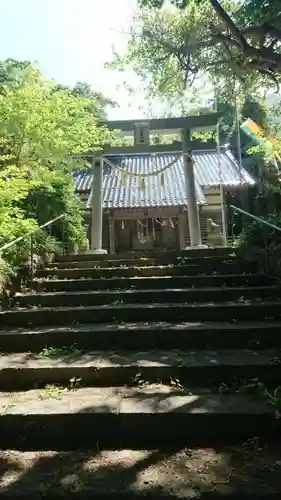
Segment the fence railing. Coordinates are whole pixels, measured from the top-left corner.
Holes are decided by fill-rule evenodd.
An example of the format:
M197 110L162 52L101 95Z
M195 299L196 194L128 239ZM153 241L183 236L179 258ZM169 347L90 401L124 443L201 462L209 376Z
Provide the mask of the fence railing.
M23 235L4 245L0 249L0 256L7 250L12 247L24 240L29 240L29 246L28 244L29 254L29 259L28 259L30 267L29 271L30 273L30 279L32 282L34 275L34 236L40 231L46 228L50 228L54 223L64 218L67 214L63 214L51 220L31 231ZM48 235L51 236L51 234Z
M269 222L265 221L265 220L246 211L234 205L228 205L231 211L232 229L231 239L234 244L233 217L235 215L240 214L242 219L240 222L240 226L242 230L246 227L245 220L250 219L260 225L263 234L264 250L263 254L264 260L264 271L267 275L269 271L269 251L268 240L269 230L274 231L280 235L280 244L281 242L281 228Z

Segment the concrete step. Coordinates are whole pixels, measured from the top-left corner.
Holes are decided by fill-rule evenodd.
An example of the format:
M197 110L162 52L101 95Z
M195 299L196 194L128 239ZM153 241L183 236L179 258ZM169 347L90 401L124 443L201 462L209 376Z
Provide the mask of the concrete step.
M86 253L58 255L56 259L58 261L65 262L94 260L98 261L111 260L149 258L159 259L164 258L169 258L174 259L178 257L196 257L219 256L223 257L236 254L236 248L230 246L228 247L204 248L199 249L177 250L145 250L122 252L118 254L102 255L97 255L90 252Z
M129 258L125 259L120 258L110 259L96 260L93 255L91 259L83 260L76 260L76 259L69 261L56 260L53 262L48 264L48 268L61 268L65 269L80 268L90 268L95 267L100 268L100 267L104 268L111 267L117 268L125 266L125 267L132 266L146 266L159 265L155 258ZM172 263L166 259L164 261L166 265L170 264ZM178 263L178 261L175 262Z
M81 268L90 268L95 267L99 268L114 267L130 267L134 266L139 267L169 265L199 265L204 267L206 265L219 265L222 263L235 263L240 260L234 255L224 257L215 255L202 257L179 256L169 257L164 254L156 258L146 257L119 259L115 259L97 260L92 257L92 260L83 260L63 261L57 260L49 264L48 263L48 268L62 268L66 269Z
M185 444L196 436L202 443L202 438L246 439L255 436L280 436L281 423L276 417L272 408L261 398L239 394L225 394L202 391L194 393L162 384L152 384L141 388L115 387L102 388L98 387L71 389L49 386L44 389L32 390L18 393L6 392L0 394L0 431L2 448L29 447L53 449L58 446L62 449L90 448L94 446L116 446L129 447L134 445L152 448L163 445Z
M207 322L214 321L232 321L277 320L281 319L281 301L274 300L265 302L255 301L251 302L248 300L244 302L206 303L179 303L175 304L171 303L151 304L114 304L100 306L74 307L62 307L50 308L46 307L22 309L18 308L0 313L0 323L2 327L9 326L21 326L25 327L29 326L56 325L69 325L75 323L124 322L132 322L143 321L145 316L146 321L154 322L163 321L203 321Z
M34 288L37 292L44 290L48 292L59 291L108 290L120 290L136 288L137 289L166 288L178 288L189 287L195 288L217 286L239 286L243 288L247 286L263 286L276 283L263 274L234 274L226 275L222 274L220 275L170 276L147 277L107 278L99 278L95 279L91 278L77 279L51 279L43 278L34 280Z
M75 324L68 326L57 325L40 327L20 328L0 330L0 351L8 353L29 351L34 353L42 351L47 345L59 349L69 346L82 350L101 350L128 349L134 351L157 348L162 349L197 349L250 348L254 349L281 348L281 322L268 321L240 322L219 322L207 323L202 321L194 323L167 323L163 322L155 323L139 323Z
M0 452L0 460L3 465L1 481L0 497L10 500L29 499L80 500L172 500L176 499L191 500L279 500L281 495L280 445L266 441L265 445L255 446L250 443L243 444L202 447L173 447L169 449L144 449L100 450L96 447L91 451L79 450L65 452L61 451L24 451L6 450Z
M189 351L173 350L161 351L157 350L140 352L124 351L109 352L105 351L82 352L70 345L70 348L56 349L52 347L46 348L37 355L30 352L3 354L0 358L0 391L16 391L37 388L43 388L49 384L60 384L65 387L108 386L144 386L150 383L159 382L190 390L197 386L220 389L226 391L239 390L242 383L247 379L257 378L270 387L275 387L281 384L281 351L277 349L265 350L244 349L230 350L205 350Z
M141 276L145 277L158 276L170 276L193 275L200 275L208 273L227 274L248 273L257 272L257 264L255 263L242 262L238 261L235 263L214 263L207 261L209 262L201 265L181 265L159 266L128 267L94 268L75 268L71 269L47 268L40 270L38 274L39 277L48 277L55 276L63 278L90 278L130 277Z
M112 291L108 290L104 291L89 291L36 293L16 294L14 303L21 307L37 306L50 307L78 306L81 305L85 306L121 303L144 303L148 304L153 303L169 302L173 303L182 302L226 302L232 300L237 301L239 300L244 301L250 299L258 300L281 297L281 287L268 286L264 287L249 287L242 289L239 287L215 287L195 289L194 288L168 289L160 289L134 290L136 289Z

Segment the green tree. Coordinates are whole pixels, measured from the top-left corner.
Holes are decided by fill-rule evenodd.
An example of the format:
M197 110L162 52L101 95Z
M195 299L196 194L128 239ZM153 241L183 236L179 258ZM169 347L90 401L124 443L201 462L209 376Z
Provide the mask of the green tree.
M93 144L100 145L106 136L106 129L97 126L97 122L88 110L89 103L87 99L74 97L70 94L63 91L52 93L50 83L42 82L40 75L36 70L30 70L21 86L8 92L0 101L0 136L8 140L13 156L13 162L17 165L29 163L30 167L36 165L49 167L61 165L68 166L69 170L73 165L73 155L78 155L87 151L92 148Z
M87 109L98 119L102 121L107 119L106 107L116 107L117 105L113 100L104 97L102 93L93 91L91 85L86 82L77 82L74 87L65 86L60 84L55 85L54 90L55 92L59 91L63 91L70 94L75 97L79 98L88 99L88 105Z
M31 68L31 63L28 61L18 61L10 58L0 62L0 94L6 94L7 90L19 87L22 83L24 78L25 72Z
M71 173L76 166L85 163L74 158L110 141L110 134L106 129L98 125L98 121L89 110L90 100L76 96L62 90L53 93L53 83L43 81L38 70L27 68L20 85L7 88L6 93L0 97L0 144L1 148L0 181L1 196L0 205L0 246L59 215L65 214L64 220L59 221L52 230L52 239L41 232L36 234L38 251L50 243L67 243L72 246L85 244L85 238L79 200L75 193L74 183ZM24 241L20 247L10 249L8 257L13 261L21 257L27 243Z
M197 60L199 65L203 64L208 71L214 71L218 68L225 66L235 72L240 78L254 71L267 76L273 80L281 74L281 53L280 49L281 33L281 21L280 0L242 0L238 2L230 2L226 0L170 0L172 4L181 11L186 12L189 17L192 12L197 11L197 27L205 26L205 32L200 29L196 34L196 26L192 26L187 18L184 43L173 45L173 50L177 51L176 57L178 57L191 73L197 72L197 68L192 63L196 58L196 52L198 52ZM163 6L165 0L139 0L139 4L144 7L159 9Z
M74 96L87 99L92 102L90 110L94 115L98 117L102 120L106 120L107 117L106 110L107 107L115 107L118 105L113 101L103 96L103 94L99 92L93 91L91 87L88 83L82 82L77 82L75 86L73 87L71 91Z
M177 100L184 112L190 112L191 103L197 100L202 103L200 107L205 108L207 101L211 99L215 88L217 96L226 102L233 100L233 94L244 97L246 92L258 97L261 87L265 82L263 76L255 71L243 69L240 58L226 57L225 48L221 43L216 43L213 47L209 39L214 29L221 33L224 25L216 14L208 0L202 0L198 4L193 0L183 9L175 9L168 5L160 9L143 9L139 19L134 23L125 55L121 56L115 53L113 61L107 66L123 71L127 68L132 69L144 83L147 92L151 99L158 97L173 100ZM227 6L233 10L237 9L237 2L227 1Z
M179 114L198 114L203 110L207 112L216 107L223 113L222 135L231 140L234 134L235 122L235 97L243 116L249 116L263 126L264 119L262 115L264 86L272 83L272 78L264 80L266 72L257 71L252 65L245 67L245 60L237 52L234 58L223 42L226 25L210 0L200 0L172 1L162 6L163 0L139 1L145 8L141 12L140 17L133 25L125 56L114 55L114 61L108 65L121 70L131 67L145 84L150 99L160 98L162 102L170 101L170 109ZM258 20L257 3L254 10L252 2L240 2L226 0L220 3L216 2L225 12L232 12L231 20L239 20L242 30L242 24L249 26ZM273 0L270 4L268 15L265 20L269 22L270 15L275 16L277 5ZM212 38L215 32L218 37L215 44ZM249 18L250 11L255 17Z

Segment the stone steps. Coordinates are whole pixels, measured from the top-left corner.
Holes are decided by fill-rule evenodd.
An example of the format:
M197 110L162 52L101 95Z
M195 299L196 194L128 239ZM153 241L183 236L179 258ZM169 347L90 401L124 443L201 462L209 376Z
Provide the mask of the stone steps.
M100 306L62 307L46 307L22 308L6 311L0 313L0 320L2 327L7 326L32 326L53 325L57 324L68 325L76 322L80 323L119 322L141 321L145 318L148 321L154 322L165 321L215 321L219 318L222 321L246 321L271 319L276 320L281 319L281 301L273 299L262 302L260 301L237 301L222 303L208 302L182 303L138 304L134 303L118 304L107 304Z
M243 261L229 262L221 262L219 266L218 263L202 259L201 264L165 265L146 266L108 267L64 268L47 267L39 271L38 276L42 278L47 277L74 278L99 278L122 277L132 277L139 276L143 277L158 276L175 276L201 274L211 273L224 274L228 274L257 272L257 265L255 262L249 263Z
M133 288L139 289L166 288L178 288L187 287L198 288L216 286L239 286L245 289L246 286L265 286L269 284L275 285L276 281L270 279L263 274L248 274L232 274L228 275L222 274L213 274L209 275L205 274L192 276L192 275L187 276L183 275L179 276L120 277L104 278L69 278L65 279L41 278L34 279L34 288L37 292L42 290L50 292L55 291L66 291L105 290L125 290Z
M225 348L236 349L251 348L256 349L281 348L281 321L265 321L256 322L201 322L191 323L186 322L178 323L161 322L147 323L140 322L136 323L114 323L74 324L65 326L57 325L52 326L7 328L0 330L0 352L41 352L47 345L59 349L69 345L83 350L128 349L133 351L158 348L159 349L221 349Z
M107 290L76 291L35 293L16 294L15 299L16 305L22 307L40 306L45 307L53 307L84 306L113 304L117 302L128 303L138 303L149 304L154 303L201 302L208 302L212 301L219 302L235 301L240 300L242 301L255 299L257 300L281 297L281 287L277 286L260 286L258 287L247 287L245 290L240 287L216 287L193 289L195 288L165 289L158 289L136 290L134 289L113 291Z
M17 304L10 310L1 312L0 348L2 352L0 359L0 434L1 446L9 449L16 447L40 449L56 447L62 450L94 447L127 447L140 446L148 448L220 439L247 439L254 436L279 436L281 428L273 407L264 398L242 393L241 386L246 380L259 378L271 390L280 384L281 304L279 283L259 273L257 263L242 262L226 248L217 253L209 250L191 253L145 254L157 265L136 267L132 264L140 260L140 254L134 254L126 267L122 267L128 256L112 259L90 255L61 257L59 261L40 271L33 291L15 297ZM179 256L182 263L175 264ZM92 267L96 264L109 267Z
M48 387L42 390L32 390L19 393L0 393L0 431L2 448L26 446L36 449L53 449L58 446L62 449L88 448L95 445L122 447L141 446L151 448L164 445L186 444L196 436L201 438L211 439L224 437L228 439L242 438L246 439L253 436L264 435L277 437L280 433L280 426L272 408L263 400L239 394L222 394L218 392L192 392L161 384L153 384L142 387L96 387L71 389Z
M101 268L106 268L133 267L137 267L177 265L186 265L191 264L195 265L202 264L202 257L198 256L190 257L189 255L185 256L180 256L176 255L173 257L163 254L162 256L154 257L148 257L111 259L95 260L93 256L86 260L60 261L55 261L49 264L48 263L48 268L61 268L65 269L80 268L90 268L94 267ZM240 260L234 255L227 255L223 258L217 255L206 256L203 262L207 265L219 265L226 263L235 263Z
M236 254L235 248L229 246L227 247L201 248L198 254L198 249L176 250L148 250L144 250L144 249L132 251L122 252L122 254L116 254L110 255L110 260L121 260L125 259L128 260L144 258L164 259L168 258L171 260L184 257L199 257L201 258L218 256L223 258L227 256L232 256ZM61 262L86 261L93 260L93 255L95 260L101 262L109 260L109 255L96 255L90 251L77 254L68 253L56 256L56 261Z
M49 384L58 384L68 387L73 379L79 387L90 386L141 386L159 381L184 388L189 389L194 386L208 387L219 386L223 383L222 390L239 390L246 380L260 378L267 384L281 384L281 373L280 369L281 353L279 349L263 350L246 349L218 350L198 350L188 351L184 350L124 351L109 352L105 351L93 351L81 352L74 346L60 350L46 347L38 355L27 352L2 354L0 358L0 391L14 391L45 387Z

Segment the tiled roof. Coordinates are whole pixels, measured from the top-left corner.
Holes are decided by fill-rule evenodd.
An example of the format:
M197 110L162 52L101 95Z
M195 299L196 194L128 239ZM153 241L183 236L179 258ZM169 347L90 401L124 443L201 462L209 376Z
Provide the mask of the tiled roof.
M128 176L124 180L124 176L116 169L109 170L105 175L104 190L104 205L110 208L134 208L146 206L148 207L181 206L186 205L186 198L184 186L184 172L179 158L172 166L165 171L163 186L161 183L161 175L158 175L145 178L145 187L141 188L141 177L137 177ZM145 174L157 169L159 170L177 158L165 155L158 156L154 166L151 162L151 156L147 155L143 155L136 157L120 158L115 162L123 169L136 174ZM204 195L198 183L196 181L196 194L198 202L204 201Z
M234 186L240 184L240 179L239 164L231 152L224 148L218 156L218 152L201 152L194 155L194 171L197 182L203 187L220 185L220 177L219 170L221 173L221 183L226 186ZM253 185L255 182L251 175L246 170L242 168L241 173L241 180L243 184ZM219 165L218 157L220 156L220 166Z
M74 176L76 188L77 193L86 193L90 191L91 189L92 176L90 173L82 172L80 173L75 173Z
M185 182L182 156L178 157L165 154L156 156L153 161L157 164L152 167L150 155L142 155L111 158L110 161L128 172L142 174L160 169L174 160L176 160L174 164L164 172L164 184L162 185L160 175L145 178L145 187L140 187L141 179L131 176L124 177L119 170L109 167L105 168L103 185L104 193L104 207L111 208L129 208L161 206L181 206L186 205L187 201L185 193ZM219 156L216 151L193 152L196 194L198 203L204 203L205 199L202 188L206 186L216 186L220 184L220 175L222 184L226 186L236 185L240 183L239 167L236 160L229 150L223 149L220 155L220 168L218 160ZM77 191L81 192L90 191L92 175L83 173L76 176ZM254 179L242 168L241 175L242 183L254 184ZM86 206L89 208L91 204L91 195Z

